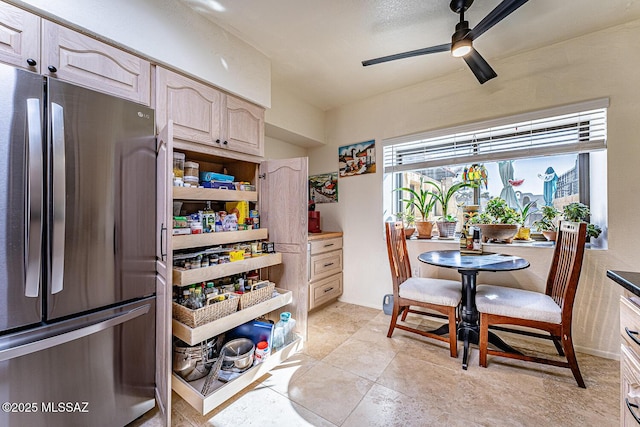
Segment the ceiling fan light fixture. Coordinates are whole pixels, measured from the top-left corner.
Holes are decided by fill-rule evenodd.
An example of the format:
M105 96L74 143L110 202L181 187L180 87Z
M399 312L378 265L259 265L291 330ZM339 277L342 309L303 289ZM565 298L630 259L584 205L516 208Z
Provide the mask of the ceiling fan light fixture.
M468 21L461 21L456 25L456 29L452 36L451 49L451 53L453 57L462 57L470 53L472 49L472 40L467 37L470 31L468 25Z
M469 54L472 48L472 44L471 40L467 39L462 39L452 43L451 53L453 57L462 57Z

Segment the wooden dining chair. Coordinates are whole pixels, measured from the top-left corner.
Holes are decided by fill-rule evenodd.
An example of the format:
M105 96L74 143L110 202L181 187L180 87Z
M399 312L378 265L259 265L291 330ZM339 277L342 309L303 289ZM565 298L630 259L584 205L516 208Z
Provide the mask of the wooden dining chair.
M487 354L570 368L577 383L582 388L586 387L579 369L572 341L572 311L582 265L586 238L586 223L560 222L554 253L547 280L545 293L536 292L492 285L477 285L476 303L480 316L480 366L487 367ZM565 357L567 361L550 359L488 349L488 331L490 327L495 330L511 332L552 340L559 355ZM550 335L495 326L506 324L523 326L544 331Z
M456 311L461 299L461 283L457 281L431 278L412 277L410 261L408 255L404 230L402 222L386 222L386 240L393 284L393 310L390 325L387 336L391 337L395 328L400 329L445 342L449 343L451 357L457 357ZM433 331L426 331L409 326L406 322L406 318L409 313L433 317L444 318L448 319L448 338ZM418 307L438 312L434 313L416 309L411 307ZM397 319L401 316L401 324Z

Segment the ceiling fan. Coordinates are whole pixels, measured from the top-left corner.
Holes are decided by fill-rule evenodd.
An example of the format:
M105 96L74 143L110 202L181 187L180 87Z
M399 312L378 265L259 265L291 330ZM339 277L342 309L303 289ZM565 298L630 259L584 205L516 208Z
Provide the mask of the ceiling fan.
M473 0L451 0L450 9L455 13L459 14L460 19L453 34L451 43L444 44L362 61L363 67L404 58L448 51L455 57L462 57L478 80L482 84L491 79L498 76L486 61L473 47L473 41L527 2L529 0L504 0L499 4L472 29L469 29L469 23L464 18L464 12L473 4Z

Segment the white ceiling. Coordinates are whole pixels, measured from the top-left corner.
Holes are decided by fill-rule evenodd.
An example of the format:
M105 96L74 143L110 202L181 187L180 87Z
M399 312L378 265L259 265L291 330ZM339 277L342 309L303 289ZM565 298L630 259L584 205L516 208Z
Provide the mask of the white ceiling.
M326 110L391 90L410 85L454 71L465 69L469 79L476 79L461 58L454 58L447 52L411 58L365 67L360 64L363 60L450 42L458 16L449 9L449 0L181 0L212 21L265 54L272 61L272 83L285 88L299 98L321 109ZM530 0L508 17L474 41L474 46L490 64L498 59L572 38L597 30L640 18L640 0ZM471 29L488 13L499 4L501 0L476 0L465 15ZM495 70L500 78L501 70L494 66Z

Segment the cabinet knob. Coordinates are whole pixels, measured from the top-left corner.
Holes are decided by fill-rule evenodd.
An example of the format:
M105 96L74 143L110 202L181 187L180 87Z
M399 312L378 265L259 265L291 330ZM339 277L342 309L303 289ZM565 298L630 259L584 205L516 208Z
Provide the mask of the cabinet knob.
M48 69L51 73L55 73L57 72L57 68L55 66L51 65L49 67L48 65Z
M28 65L32 67L37 65L37 63L34 59L30 58L29 57L26 61Z
M220 144L221 140L220 142L220 139L216 139L215 142L219 144Z
M222 144L227 145L228 143L228 141L226 140L222 142L224 143Z

